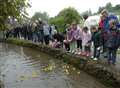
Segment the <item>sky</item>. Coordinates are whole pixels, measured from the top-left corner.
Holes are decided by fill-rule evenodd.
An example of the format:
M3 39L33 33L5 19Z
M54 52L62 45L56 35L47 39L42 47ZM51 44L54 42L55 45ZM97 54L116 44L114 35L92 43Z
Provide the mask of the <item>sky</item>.
M81 13L87 10L91 9L92 12L96 12L98 10L99 6L104 6L107 4L105 3L111 2L113 5L114 7L116 4L120 4L120 0L30 0L30 3L32 7L28 9L28 13L31 18L32 14L33 16L35 12L40 12L38 11L42 12L46 12L48 13L50 17L54 17L55 16L63 9L69 7L73 7L80 13Z

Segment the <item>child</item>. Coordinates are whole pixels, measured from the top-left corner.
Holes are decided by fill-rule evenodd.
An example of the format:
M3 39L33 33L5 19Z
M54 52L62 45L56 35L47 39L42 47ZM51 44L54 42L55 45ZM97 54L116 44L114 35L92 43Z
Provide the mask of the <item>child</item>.
M73 37L74 41L72 42L75 42L75 45L78 45L74 47L75 51L73 52L76 54L80 54L82 50L82 31L79 26L76 25L78 24L74 25L73 30Z
M53 44L55 48L62 48L64 37L64 36L55 30L54 31L53 40Z
M61 48L61 43L55 39L53 43L52 42L52 47L55 48Z
M69 51L70 51L70 41L72 37L71 27L69 26L66 33L65 38L65 40L63 42L66 50Z
M66 51L70 51L70 44L68 40L67 41L67 36L65 36L65 40L63 41Z
M76 51L76 47L77 49L76 44L77 46L76 41L77 41L76 38L78 28L77 30L77 25L74 21L71 25L71 39L69 40L70 42L70 49L72 53L75 53Z
M85 27L83 28L82 39L82 45L84 49L83 51L85 51L81 54L83 55L90 56L90 45L89 41L91 40L91 32L90 34L87 27Z
M120 33L116 26L116 21L114 20L110 20L109 22L110 28L107 32L107 40L105 44L107 48L108 52L108 64L112 64L115 65L116 61L117 50L120 44L119 43L120 40L119 39Z
M77 53L81 53L79 52L82 51L82 30L80 29L76 29L74 33L74 37L76 41L77 45Z
M94 48L94 59L92 60L97 60L98 59L100 55L100 51L102 43L102 35L100 31L99 32L95 26L93 26L91 27L92 37L91 42L93 42Z

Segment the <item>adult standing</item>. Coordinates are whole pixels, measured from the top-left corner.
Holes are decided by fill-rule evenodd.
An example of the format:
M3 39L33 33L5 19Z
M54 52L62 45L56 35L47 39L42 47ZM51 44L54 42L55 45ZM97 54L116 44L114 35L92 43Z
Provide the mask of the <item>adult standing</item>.
M115 20L116 22L116 26L118 30L120 27L119 21L117 17L118 16L112 15L114 14L109 14L109 12L105 9L104 8L101 12L102 17L101 22L99 26L103 29L103 49L104 57L108 56L106 55L107 53L107 47L106 49L105 44L107 40L107 31L109 31L110 27L109 21L111 20Z
M46 45L50 44L49 43L50 35L50 26L45 22L43 27L44 39Z
M54 25L51 25L50 28L50 39L53 40L53 35L56 33L54 32L58 30L56 30Z
M103 29L105 30L109 30L110 28L109 21L113 19L116 21L116 27L119 28L120 28L119 20L118 20L117 16L113 14L109 14L107 10L105 9L101 11L101 15L102 15L104 19L103 24Z
M43 44L44 39L43 26L43 22L41 21L39 21L38 30L39 28L38 35L38 41L42 43L40 44Z

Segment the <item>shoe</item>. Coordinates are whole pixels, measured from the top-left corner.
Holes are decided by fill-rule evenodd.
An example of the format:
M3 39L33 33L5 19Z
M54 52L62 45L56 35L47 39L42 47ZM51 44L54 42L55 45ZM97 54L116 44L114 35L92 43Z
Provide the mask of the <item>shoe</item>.
M85 56L86 56L87 53L85 52L84 51L82 55Z
M78 52L78 55L81 55L81 52Z
M97 61L98 59L97 58L93 58L93 60Z
M76 52L73 50L70 52L73 54Z
M79 52L74 52L75 55L79 54L77 53Z
M115 65L117 64L113 62L112 65L116 66Z
M90 57L90 53L87 53L86 56L89 57Z
M95 58L93 57L95 56L91 56L91 59Z
M84 53L82 51L80 55L83 56Z

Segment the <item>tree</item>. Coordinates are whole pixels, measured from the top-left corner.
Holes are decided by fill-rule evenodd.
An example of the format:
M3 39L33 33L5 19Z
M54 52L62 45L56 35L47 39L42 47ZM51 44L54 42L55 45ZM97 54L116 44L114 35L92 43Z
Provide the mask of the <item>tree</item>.
M63 17L61 16L58 17L58 16L54 18L51 18L49 21L49 23L52 25L53 24L57 26L58 29L59 27L60 32L63 32L65 27L65 21Z
M82 18L78 12L77 11L77 10L71 7L67 8L66 8L61 11L60 12L57 16L49 20L49 23L54 24L61 30L59 31L62 31L63 32L65 28L66 24L71 24L73 22L80 23L80 22Z
M118 15L120 15L120 4L119 4L115 6L114 9L115 13Z
M6 28L6 20L8 20L8 18L11 19L18 19L18 22L20 18L27 15L26 10L26 8L30 6L30 3L29 5L28 0L0 0L0 30L2 30Z
M98 11L96 11L98 12L94 14L97 14L101 13L101 11L106 8L104 7L99 7Z
M82 18L78 12L77 11L77 10L71 7L67 8L66 8L61 11L58 15L58 16L62 16L64 19L66 24L70 24L75 21L77 23L81 22L80 21L81 18L82 20Z
M105 7L99 7L97 14L101 12L103 9L107 9L110 13L116 13L114 14L119 15L120 13L120 5L119 4L113 7L111 3L109 3L111 2L107 3Z
M105 7L107 7L105 8L110 10L112 8L112 4L110 2L108 3L107 3Z
M31 20L34 21L39 20L40 19L44 21L48 21L49 17L49 16L46 12L40 13L42 12L37 12L32 16Z

